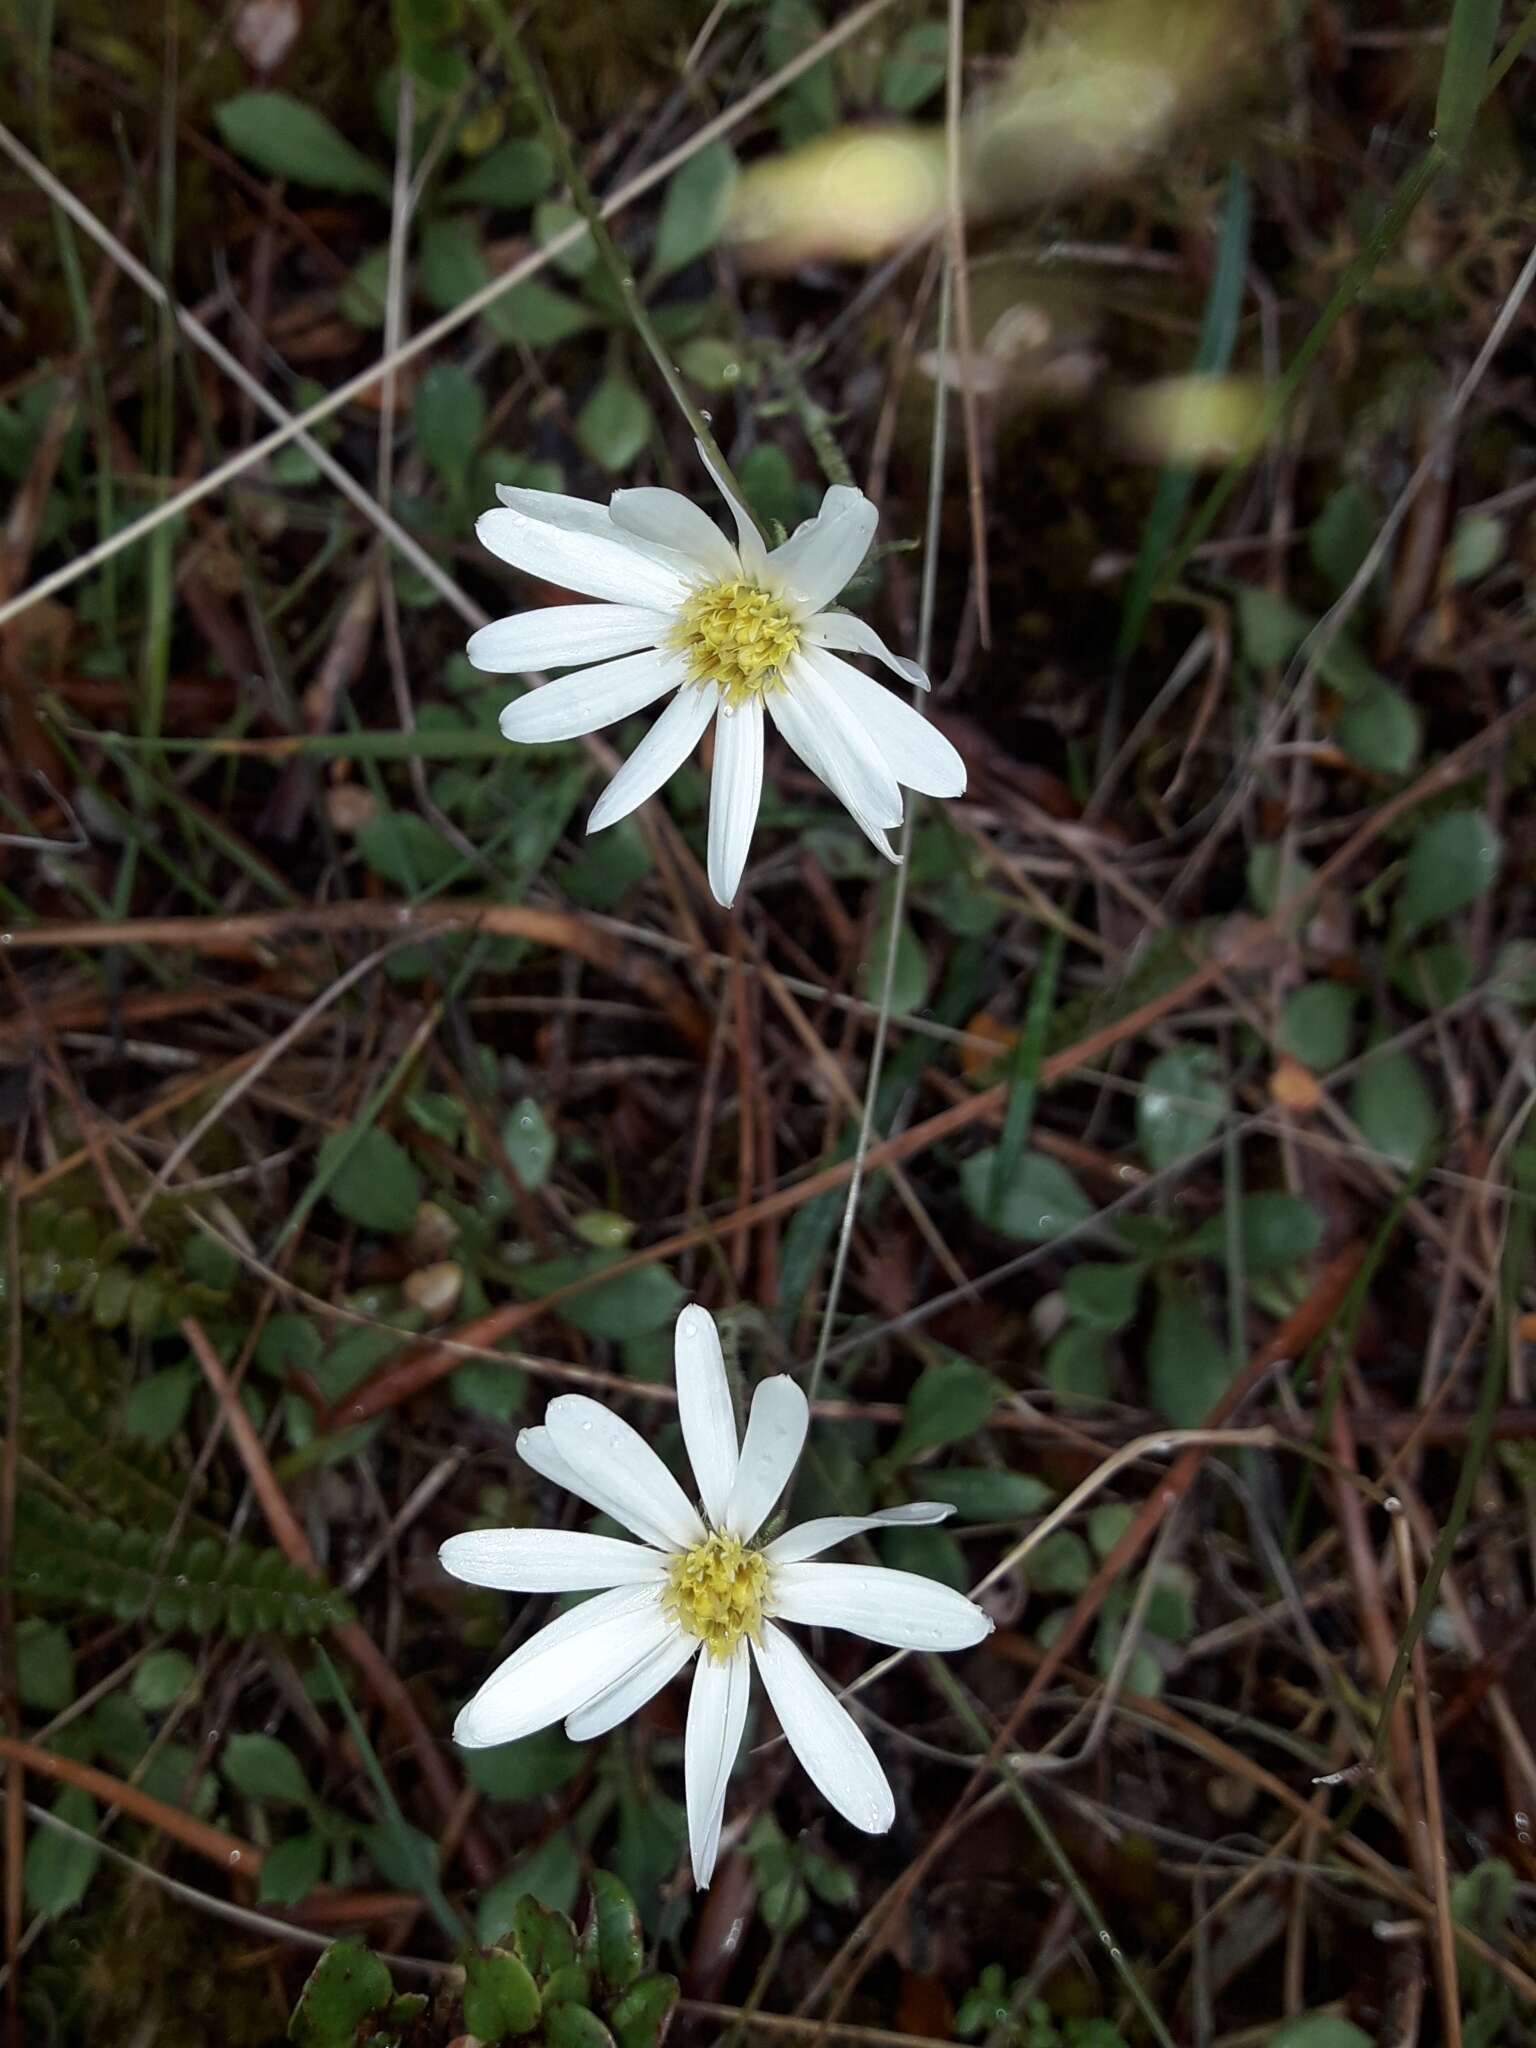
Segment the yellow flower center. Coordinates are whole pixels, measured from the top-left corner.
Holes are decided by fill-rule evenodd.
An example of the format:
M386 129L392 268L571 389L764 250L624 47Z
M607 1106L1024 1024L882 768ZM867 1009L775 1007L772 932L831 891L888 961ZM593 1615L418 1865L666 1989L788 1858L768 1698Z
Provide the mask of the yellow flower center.
M717 684L731 707L782 685L784 669L799 648L800 630L791 612L778 597L744 578L703 586L685 601L670 643L687 656L691 682Z
M701 1639L711 1657L723 1661L733 1650L744 1633L758 1640L769 1573L765 1558L732 1535L717 1530L696 1546L671 1558L667 1568L667 1589L663 1596L663 1607L686 1632Z

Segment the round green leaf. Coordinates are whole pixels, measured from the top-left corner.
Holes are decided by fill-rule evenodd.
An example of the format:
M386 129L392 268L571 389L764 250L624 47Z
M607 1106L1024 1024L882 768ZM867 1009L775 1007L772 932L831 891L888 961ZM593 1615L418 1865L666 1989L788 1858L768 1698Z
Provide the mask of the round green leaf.
M651 273L655 281L671 275L707 252L719 238L727 218L736 176L736 160L728 142L721 140L702 149L676 172L667 187L653 251Z
M1374 1151L1404 1171L1411 1169L1433 1143L1441 1126L1438 1109L1417 1063L1404 1051L1369 1057L1363 1063L1351 1094L1350 1113Z
M1228 1352L1211 1328L1197 1296L1180 1285L1163 1289L1148 1343L1148 1389L1153 1406L1177 1427L1196 1427L1203 1421L1230 1381L1232 1368Z
M332 1135L321 1147L317 1166L331 1201L344 1216L368 1229L384 1232L404 1231L412 1225L421 1197L421 1177L411 1158L393 1138L373 1125L359 1133L349 1129Z
M317 1832L307 1832L289 1838L267 1853L260 1875L258 1897L261 1902L294 1905L306 1897L321 1882L327 1847L324 1836Z
M303 1772L293 1751L280 1740L265 1733L236 1733L227 1743L222 1764L223 1776L232 1787L250 1798L298 1804L308 1803L309 1793Z
M523 1962L508 1950L494 1949L482 1954L470 1954L465 1963L464 2015L467 2029L487 2044L530 2033L540 2018L541 2001L538 1989Z
M289 2039L300 2048L354 2048L364 2023L390 2003L394 1992L387 1966L357 1943L342 1940L325 1950L305 1985L289 2025Z
M226 146L262 171L334 193L362 193L388 199L391 184L382 169L348 143L323 116L281 91L247 91L229 99L215 109L215 121Z
M1030 1149L1023 1153L995 1214L989 1205L994 1148L989 1147L969 1157L961 1167L961 1190L974 1215L1006 1236L1029 1242L1046 1242L1090 1221L1098 1212L1068 1170L1046 1154Z
M603 378L579 412L576 422L576 438L585 453L604 470L615 473L627 468L644 447L651 431L652 418L649 406L637 388L625 378L613 374Z
M1393 931L1399 941L1411 937L1430 924L1455 914L1490 887L1499 873L1502 851L1501 839L1484 812L1475 808L1447 812L1420 829L1408 853Z
M1340 982L1324 981L1309 984L1293 992L1283 1004L1278 1038L1282 1049L1315 1073L1326 1073L1349 1056L1357 992Z
M1054 1497L1051 1488L1034 1476L1001 1469L952 1469L923 1471L920 1484L925 1497L953 1504L962 1519L981 1522L1022 1520L1040 1513Z
M1270 1271L1305 1259L1316 1249L1322 1237L1322 1218L1308 1203L1278 1190L1244 1195L1238 1204L1237 1239L1243 1270L1250 1275ZM1229 1263L1231 1254L1227 1218L1224 1213L1210 1218L1189 1240L1190 1250Z
M1207 1048L1176 1048L1159 1056L1147 1070L1136 1110L1138 1135L1144 1155L1155 1170L1167 1168L1200 1149L1216 1132L1227 1109L1227 1095L1215 1054Z
M556 1155L557 1141L554 1133L533 1097L524 1097L514 1107L504 1122L502 1133L503 1145L523 1187L531 1192L542 1186Z
M197 1682L196 1668L191 1659L179 1651L165 1650L154 1654L144 1660L135 1671L131 1687L132 1698L138 1706L148 1713L162 1712L193 1692Z

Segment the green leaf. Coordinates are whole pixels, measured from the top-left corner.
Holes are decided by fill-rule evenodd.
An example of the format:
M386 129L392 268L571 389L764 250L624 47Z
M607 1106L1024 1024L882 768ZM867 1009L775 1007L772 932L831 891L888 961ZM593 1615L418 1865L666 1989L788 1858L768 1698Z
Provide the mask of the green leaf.
M581 301L537 279L529 279L509 289L488 308L484 316L487 323L502 339L537 349L549 347L594 325L594 314Z
M1088 1539L1095 1556L1102 1562L1111 1552L1134 1521L1136 1510L1127 1503L1103 1503L1089 1514L1087 1525Z
M1163 1286L1148 1343L1148 1391L1153 1406L1177 1427L1196 1427L1202 1422L1231 1380L1232 1364L1226 1348L1212 1330L1197 1296L1183 1285L1175 1283Z
M322 1356L324 1345L320 1331L308 1317L292 1313L279 1313L269 1319L256 1342L255 1363L264 1371L282 1379L292 1372L312 1372Z
M1278 596L1256 585L1243 585L1236 594L1236 613L1243 652L1250 661L1261 667L1279 666L1292 658L1314 623L1308 615Z
M1309 531L1308 544L1312 562L1336 593L1344 590L1351 582L1368 555L1380 524L1379 509L1372 494L1356 482L1346 482L1331 495Z
M421 1177L411 1158L393 1138L373 1125L360 1132L349 1129L331 1135L320 1148L317 1170L333 1205L347 1218L369 1230L398 1233L411 1227L421 1198Z
M445 196L452 204L480 204L510 211L525 209L545 194L555 182L555 164L545 144L534 139L514 139L502 143L481 158L449 188Z
M67 1631L33 1616L19 1623L16 1630L16 1686L23 1705L51 1715L70 1705L75 1696L73 1654Z
M915 111L934 95L943 83L946 69L947 33L944 23L932 21L915 24L902 35L881 65L879 93L882 106L891 114L906 115Z
M133 1701L148 1714L162 1712L187 1697L195 1697L198 1671L190 1658L177 1650L164 1650L147 1657L135 1671L131 1686Z
M1116 1263L1086 1263L1072 1268L1064 1279L1063 1292L1068 1308L1082 1322L1102 1331L1115 1332L1125 1328L1135 1315L1146 1267L1136 1262Z
M645 446L652 429L652 414L644 397L628 378L611 373L603 378L579 412L575 425L576 440L586 454L601 467L613 474L626 469Z
M560 883L571 900L585 908L606 912L616 909L630 890L652 872L654 863L645 836L631 819L626 818L588 838L577 853L561 870Z
M643 1964L644 1941L639 1914L630 1891L615 1874L597 1869L592 1876L588 1917L582 1935L582 1951L590 1966L595 1967L607 1984L622 1991L638 1978Z
M1029 1586L1036 1592L1075 1595L1087 1586L1093 1576L1093 1563L1087 1546L1081 1537L1072 1530L1059 1530L1048 1537L1029 1554L1024 1567Z
M41 1824L34 1831L26 1853L23 1875L25 1900L30 1911L55 1918L71 1910L83 1899L102 1857L95 1841L82 1842ZM51 1808L60 1820L93 1835L98 1822L95 1800L74 1786L64 1787Z
M892 980L891 1015L905 1016L922 1007L928 996L930 969L924 949L907 920L903 919L895 932L895 962ZM887 959L891 936L889 916L878 918L876 931L864 964L861 980L864 1000L879 1005L884 993Z
M310 1793L302 1770L294 1752L283 1741L263 1733L243 1733L232 1736L226 1746L221 1768L226 1781L235 1789L250 1798L307 1805Z
M506 1423L522 1411L527 1396L527 1376L518 1369L489 1359L479 1360L472 1359L452 1372L448 1380L449 1391L456 1405L487 1418Z
M881 1561L889 1568L932 1580L959 1591L966 1591L971 1580L962 1546L950 1531L935 1527L896 1527L883 1531L879 1543Z
M1451 941L1431 943L1399 957L1392 965L1390 975L1392 986L1421 1010L1432 1012L1447 1008L1461 999L1472 987L1476 972L1473 961L1465 948Z
M341 291L339 309L343 318L354 326L365 329L377 328L384 324L389 272L389 250L387 245L369 250L353 267Z
M1097 1212L1093 1204L1067 1169L1047 1155L1032 1149L1021 1155L1018 1170L1005 1190L1000 1208L994 1213L989 1206L993 1148L987 1148L966 1159L960 1170L961 1190L973 1214L1005 1236L1028 1242L1046 1242L1091 1221Z
M425 1893L435 1879L437 1868L437 1848L433 1838L397 1816L363 1827L360 1832L363 1843L381 1878L388 1884L419 1894Z
M465 1962L464 2018L467 2029L487 2044L530 2033L538 2022L541 2009L540 1993L524 1963L508 1950L495 1948L483 1953L470 1953Z
M485 427L486 405L479 383L467 369L457 363L439 362L427 370L417 390L413 408L413 420L419 449L451 493L461 494L467 482L469 469Z
M1000 1469L984 1468L950 1468L924 1471L921 1479L924 1496L953 1504L963 1520L983 1522L1024 1520L1041 1512L1054 1497L1051 1488L1033 1476Z
M923 1370L907 1399L902 1427L886 1461L894 1470L923 1451L955 1442L971 1435L986 1422L999 1395L999 1384L991 1374L967 1360L952 1358Z
M462 218L442 217L427 221L422 234L417 276L422 293L438 311L450 311L475 293L487 280L488 271L475 224Z
M1297 989L1287 998L1282 1010L1278 1035L1281 1048L1315 1073L1324 1074L1347 1059L1352 1039L1357 992L1341 982L1318 981Z
M482 1895L476 1914L476 1937L484 1947L499 1943L514 1926L517 1904L527 1894L558 1911L568 1911L575 1901L581 1887L581 1865L569 1831L563 1829L518 1863L506 1876Z
M235 153L265 172L334 193L362 193L388 200L391 184L382 169L348 143L323 116L282 92L252 90L237 95L215 108L215 120L224 143Z
M539 1735L526 1735L514 1743L498 1743L495 1749L465 1749L463 1760L469 1781L490 1797L519 1802L557 1791L580 1771L587 1750L579 1744L568 1741L559 1729L543 1729Z
M1507 543L1507 533L1504 521L1491 515L1470 516L1461 517L1454 530L1445 558L1446 580L1453 585L1477 581L1492 570L1503 558Z
M1089 1326L1068 1326L1051 1342L1044 1361L1047 1384L1059 1395L1070 1401L1107 1399L1110 1389L1110 1364L1106 1336L1101 1329Z
M557 1153L557 1138L532 1096L525 1096L515 1105L502 1126L502 1143L522 1185L531 1193L544 1184Z
M608 2022L619 2048L658 2048L666 2033L680 1990L678 1980L671 1975L653 1974L636 1981L609 2010Z
M154 1446L165 1444L182 1427L199 1375L194 1365L177 1365L153 1373L134 1388L125 1401L121 1413L121 1425L126 1434Z
M714 392L724 391L739 384L747 367L742 360L743 351L738 345L715 336L699 336L685 344L678 353L678 366L684 376L704 389Z
M1485 88L1501 11L1501 0L1454 0L1435 112L1435 140L1452 157L1461 155L1470 136Z
M1418 761L1422 740L1422 723L1418 712L1401 690L1377 678L1342 708L1335 726L1335 738L1345 754L1360 767L1372 772L1393 776L1407 775Z
M290 1837L268 1853L261 1870L258 1893L259 1902L292 1906L300 1902L321 1883L327 1850L326 1838L320 1832L312 1831Z
M596 1284L557 1306L559 1316L587 1334L615 1340L635 1338L672 1324L685 1301L684 1291L669 1270L655 1264L640 1267L610 1282ZM597 1273L615 1261L613 1253L539 1261L517 1268L512 1278L519 1292L528 1298L540 1298L588 1274Z
M545 2048L614 2048L613 2036L597 2015L584 2006L563 2002L551 2006L545 2014L543 2037Z
M1254 846L1247 862L1247 883L1251 899L1262 915L1269 916L1275 912L1283 896L1287 902L1295 898L1313 879L1315 872L1311 864L1293 851L1287 856L1285 848L1279 842L1264 842Z
M425 819L411 811L387 811L366 823L355 836L358 849L368 868L410 895L447 880L462 865L459 854Z
M1420 829L1407 854L1402 888L1396 906L1392 936L1399 944L1436 922L1454 915L1491 887L1499 872L1503 848L1499 835L1481 809L1449 810Z
M391 2001L394 1988L385 1964L358 1944L342 1940L324 1951L305 1985L290 2021L288 2037L301 2048L356 2048L362 2025Z
M728 143L723 140L704 147L678 170L668 184L657 230L650 271L652 282L667 278L709 251L719 239L727 219L736 176L736 159Z
M1247 1194L1239 1200L1237 1237L1244 1271L1250 1275L1269 1272L1310 1257L1322 1239L1322 1218L1309 1204L1282 1191ZM1229 1255L1227 1217L1223 1214L1210 1218L1188 1241L1189 1250L1227 1263Z
M534 1975L541 1980L566 1981L577 1964L579 1950L575 1928L565 1912L553 1909L534 1896L525 1893L516 1903L513 1915L514 1945Z
M1413 1168L1433 1145L1440 1129L1440 1112L1417 1064L1408 1053L1402 1051L1366 1057L1351 1092L1350 1113L1373 1150L1403 1171Z
M1218 1130L1228 1107L1227 1094L1215 1053L1208 1048L1177 1047L1159 1056L1147 1070L1136 1106L1137 1133L1145 1157L1156 1171L1172 1166L1204 1146Z
M1302 2015L1288 2022L1269 2037L1267 2048L1374 2048L1374 2039L1352 2023L1335 2014Z

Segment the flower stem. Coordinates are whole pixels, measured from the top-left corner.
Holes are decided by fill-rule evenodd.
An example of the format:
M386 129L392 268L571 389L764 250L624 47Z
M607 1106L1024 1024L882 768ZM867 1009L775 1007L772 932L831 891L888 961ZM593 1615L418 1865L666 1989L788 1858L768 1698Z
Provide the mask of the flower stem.
M499 0L477 0L511 77L526 98L542 137L554 157L575 206L587 224L597 251L612 277L636 333L649 352L666 387L707 456L742 502L746 501L702 411L691 398L645 304L635 273L611 234L596 199L575 158L547 90L516 29L507 20Z

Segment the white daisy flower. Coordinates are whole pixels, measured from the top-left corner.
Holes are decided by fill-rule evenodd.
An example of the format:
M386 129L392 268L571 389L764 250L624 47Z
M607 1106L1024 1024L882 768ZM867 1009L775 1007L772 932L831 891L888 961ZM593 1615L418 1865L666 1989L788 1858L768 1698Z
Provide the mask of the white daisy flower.
M716 1861L729 1776L742 1738L754 1662L785 1736L823 1797L856 1828L882 1834L895 1818L891 1788L867 1739L780 1622L844 1629L877 1643L927 1651L963 1649L984 1640L994 1624L979 1606L946 1585L897 1569L809 1561L855 1534L877 1528L939 1522L952 1511L948 1504L920 1502L878 1513L812 1519L762 1545L757 1539L799 1460L809 1423L806 1396L787 1375L766 1379L755 1390L745 1439L739 1446L718 1334L707 1311L685 1307L676 1326L677 1393L682 1430L701 1500L697 1509L652 1449L629 1424L590 1398L571 1394L550 1401L543 1426L519 1433L518 1453L534 1470L630 1529L640 1542L565 1530L488 1530L451 1537L439 1553L446 1571L474 1585L530 1594L602 1589L537 1632L497 1669L457 1716L453 1739L466 1748L488 1747L525 1737L561 1719L574 1741L602 1735L635 1712L698 1656L687 1719L684 1770L691 1855L696 1884L707 1887Z
M723 478L715 476L736 520L734 545L690 499L662 487L619 490L606 507L557 493L497 486L502 507L480 517L476 533L487 548L524 572L604 602L530 610L487 624L468 641L468 659L480 669L501 674L591 663L509 704L499 722L507 740L551 743L590 733L668 696L671 702L592 808L588 831L615 823L656 792L687 758L718 711L708 833L708 875L715 897L728 907L736 896L758 811L763 776L763 711L800 759L833 790L883 856L896 859L885 833L903 819L902 786L944 798L964 793L966 768L952 744L910 705L842 658L843 652L873 656L910 684L928 687L920 667L893 654L865 621L827 608L865 559L877 522L876 508L859 490L834 485L818 512L772 553Z

